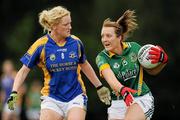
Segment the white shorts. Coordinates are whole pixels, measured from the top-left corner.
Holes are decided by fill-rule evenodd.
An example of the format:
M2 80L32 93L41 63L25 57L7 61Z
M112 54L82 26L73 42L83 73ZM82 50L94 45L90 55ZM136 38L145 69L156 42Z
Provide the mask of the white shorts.
M134 98L135 102L135 103L139 104L142 109L143 110L147 120L150 120L151 116L152 117L154 110L154 98L151 93L147 93L149 94L145 94L144 96L136 97ZM112 104L108 109L108 118L109 120L112 119L124 119L127 108L125 102L122 100L112 100Z
M68 102L64 102L58 101L50 97L46 96L42 96L41 98L43 101L41 103L41 109L50 109L58 113L63 117L67 117L67 114L70 109L74 107L78 107L83 109L86 110L87 108L87 103L88 99L86 95L82 94L79 95L72 100Z

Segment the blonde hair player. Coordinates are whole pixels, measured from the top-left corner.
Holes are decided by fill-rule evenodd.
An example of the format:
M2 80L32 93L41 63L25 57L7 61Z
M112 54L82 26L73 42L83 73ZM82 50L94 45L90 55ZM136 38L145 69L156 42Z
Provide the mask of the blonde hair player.
M138 52L141 47L138 43L134 42L127 42L125 41L129 33L133 32L137 27L136 19L135 18L134 11L128 10L116 21L111 21L109 18L104 21L101 32L101 40L103 45L105 49L99 53L96 59L96 62L101 74L113 90L112 95L112 103L108 110L108 120L143 120L151 118L154 110L154 99L149 88L143 80L143 70L146 70L149 74L154 75L158 74L162 70L166 64L168 60L167 54L160 47L156 46L157 47L152 47L149 53L152 64L153 63L161 62L156 68L152 69L146 69L141 66L137 58Z
M58 6L48 10L43 10L39 15L39 22L46 32L47 29L48 34L44 35L35 42L24 55L21 59L21 61L23 64L22 68L18 71L13 87L12 92L8 101L9 108L13 110L15 104L17 100L17 93L19 88L32 68L37 65L43 70L44 76L44 82L43 87L41 91L42 94L41 101L42 99L41 106L40 120L61 120L65 119L70 120L85 120L87 101L86 90L83 81L82 82L80 71L82 71L97 89L97 91L101 101L102 101L106 104L110 104L110 96L109 89L103 86L97 77L93 69L87 60L86 57L83 44L81 40L75 36L70 34L72 29L70 12L65 8L61 6Z

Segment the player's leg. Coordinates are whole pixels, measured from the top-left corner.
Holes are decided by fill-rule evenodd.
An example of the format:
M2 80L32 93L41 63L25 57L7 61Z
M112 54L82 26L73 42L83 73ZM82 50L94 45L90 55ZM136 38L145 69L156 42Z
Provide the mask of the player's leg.
M63 120L63 117L58 113L52 110L48 109L42 109L40 115L40 120Z
M79 107L75 107L71 108L68 112L67 116L67 120L85 120L86 112L85 110Z
M2 120L8 120L12 117L10 115L12 114L10 113L3 112L2 115Z
M146 120L145 115L143 111L140 106L136 103L132 105L127 109L125 117L125 120L145 120L145 118Z
M63 120L64 116L63 107L63 103L59 102L52 98L48 97L41 97L42 99L41 105L40 120Z
M135 101L136 103L132 105L127 109L125 120L127 119L130 120L146 120L146 119L150 120L153 114L154 110L154 99L151 93L147 93L146 95L135 98Z
M87 105L87 101L88 99L86 95L85 94L81 94L79 95L72 100L68 103L67 111L66 112L67 120L85 120Z

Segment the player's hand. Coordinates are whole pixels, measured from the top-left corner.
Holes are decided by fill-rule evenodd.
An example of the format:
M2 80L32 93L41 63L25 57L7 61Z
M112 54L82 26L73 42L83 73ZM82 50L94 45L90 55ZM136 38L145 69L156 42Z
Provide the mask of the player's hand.
M165 52L160 46L155 46L157 47L151 47L150 51L149 52L150 56L148 57L151 59L151 63L154 64L159 62L163 63L167 63L168 61L168 56Z
M131 95L135 93L138 91L127 87L122 87L120 90L120 94L122 95L123 99L126 104L126 106L129 106L134 103L134 97ZM131 94L131 93L132 93L132 94Z
M97 87L97 93L101 101L107 105L110 105L111 103L111 99L110 92L108 88L103 86L102 84L101 86Z
M17 100L17 92L16 91L12 91L9 97L7 102L8 106L8 107L10 110L14 110L15 109L15 105Z

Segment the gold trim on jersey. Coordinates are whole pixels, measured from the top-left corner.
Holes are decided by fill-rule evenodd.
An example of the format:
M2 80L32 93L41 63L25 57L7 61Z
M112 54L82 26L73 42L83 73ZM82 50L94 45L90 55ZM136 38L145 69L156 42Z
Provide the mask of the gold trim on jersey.
M68 41L64 41L64 43L56 43L58 46L63 47L66 43Z
M110 58L116 54L110 51L108 51L109 56Z
M49 83L51 79L51 77L47 69L45 63L46 65L45 60L45 50L43 47L40 57L40 63L38 65L41 69L42 67L42 69L44 73L44 85L41 91L41 94L44 96L48 96L49 94L49 92L50 88Z
M83 81L81 75L80 70L81 72L81 68L79 64L77 70L78 77L78 80L81 86L83 93L87 94L86 93L86 89Z
M78 49L79 59L81 56L81 47L79 43L78 44ZM73 35L70 36L73 38L73 39L81 41L77 36Z
M108 63L104 63L106 64L101 65L99 69L100 73L99 71L101 77L103 77L102 73L102 69L103 70L107 68L110 68L110 65Z
M56 43L58 46L63 47L66 43L68 41L63 42L65 43ZM73 35L71 35L72 38L76 40L80 40L77 36Z
M128 48L128 43L124 42L122 42L122 44L123 50L127 48Z
M49 85L48 85L51 78L51 77L47 69L46 70L45 61L45 51L44 46L43 48L40 55L40 62L38 63L38 67L42 68L42 69L44 73L44 86L41 91L42 95L48 96L49 92ZM44 36L42 37L35 42L30 48L28 51L29 54L32 55L33 55L37 48L41 46L46 44L48 40L47 36Z
M78 51L79 57L78 55L79 59L81 56L81 47L79 43L78 44Z
M80 40L77 36L73 35L71 35L72 38L76 40Z
M39 47L45 44L48 40L47 36L42 36L44 37L39 38L29 49L27 52L28 54L33 55L34 53L38 48Z
M124 42L122 42L122 46L123 50L127 48L128 48L128 43ZM108 54L110 55L108 55L110 58L115 55L115 53L110 51L108 51Z
M143 67L141 65L140 68L139 78L138 87L138 95L140 95L142 91L143 77Z
M78 80L82 88L84 94L85 93L86 95L86 89L83 81L80 73L81 69L81 68L78 64L77 72L78 76ZM81 56L81 47L79 43L78 44L78 49L79 59ZM72 38L76 40L80 40L77 36L73 35L71 35ZM86 62L86 61L85 60L85 62Z

